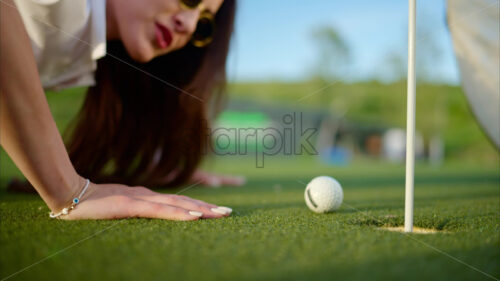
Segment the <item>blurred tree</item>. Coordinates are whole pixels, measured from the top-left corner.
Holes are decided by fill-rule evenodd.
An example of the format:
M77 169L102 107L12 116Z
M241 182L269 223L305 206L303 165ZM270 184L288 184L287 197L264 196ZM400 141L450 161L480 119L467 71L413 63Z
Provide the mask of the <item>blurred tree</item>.
M332 105L333 101L347 103L345 94L338 92L335 89L342 84L342 80L348 78L349 65L351 61L350 47L344 38L334 26L321 26L312 31L312 38L317 50L317 59L313 66L311 73L313 73L312 79L317 90L312 99L316 104L327 105ZM337 115L337 109L334 104L329 108L333 114Z
M417 80L421 83L435 83L442 80L442 71L441 64L443 56L442 47L438 44L437 35L435 29L435 24L424 20L418 27L416 37L416 68Z
M397 50L393 50L388 52L387 52L383 58L381 63L375 67L374 72L378 79L384 82L395 82L407 79L406 78L407 72L407 67L406 56L403 56L402 53Z
M443 50L437 37L436 26L440 25L440 22L428 21L429 17L425 11L418 14L416 40L416 71L417 83L439 83L443 77L441 65L443 57ZM375 77L384 82L396 82L402 80L406 80L407 72L407 38L405 33L405 37L402 38L398 46L388 51L382 58L379 64L375 66L373 72Z
M330 26L324 26L318 28L312 32L312 36L317 46L318 52L318 56L315 68L315 74L325 81L330 81L345 78L349 67L350 57L350 49L346 41L334 27Z

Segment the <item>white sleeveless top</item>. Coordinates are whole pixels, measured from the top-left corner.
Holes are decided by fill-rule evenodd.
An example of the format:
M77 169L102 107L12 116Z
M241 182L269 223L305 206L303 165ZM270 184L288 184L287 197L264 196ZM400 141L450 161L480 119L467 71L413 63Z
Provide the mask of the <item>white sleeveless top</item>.
M58 90L64 88L82 86L89 86L95 84L94 73L97 65L95 61L106 55L106 0L14 0L21 16L30 39L37 64L42 85L46 89Z

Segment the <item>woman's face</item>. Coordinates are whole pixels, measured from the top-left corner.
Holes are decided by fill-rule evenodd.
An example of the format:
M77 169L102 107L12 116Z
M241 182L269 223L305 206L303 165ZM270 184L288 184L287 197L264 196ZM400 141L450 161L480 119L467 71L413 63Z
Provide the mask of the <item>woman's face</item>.
M147 62L158 56L165 54L184 47L189 41L196 27L200 13L200 9L194 9L190 10L186 9L181 6L180 0L107 0L107 27L108 39L120 39L131 57L138 62ZM202 0L203 7L215 14L221 6L223 0Z

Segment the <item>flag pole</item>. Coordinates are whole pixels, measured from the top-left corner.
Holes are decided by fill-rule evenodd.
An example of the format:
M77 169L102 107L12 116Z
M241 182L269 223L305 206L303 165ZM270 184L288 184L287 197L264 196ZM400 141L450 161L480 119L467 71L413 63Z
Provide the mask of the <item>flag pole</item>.
M415 53L416 45L415 41L416 23L416 0L409 0L408 35L408 56L407 91L407 116L406 149L406 165L405 188L405 211L404 232L413 232L414 189L414 174L415 152L415 120L416 86L415 61Z

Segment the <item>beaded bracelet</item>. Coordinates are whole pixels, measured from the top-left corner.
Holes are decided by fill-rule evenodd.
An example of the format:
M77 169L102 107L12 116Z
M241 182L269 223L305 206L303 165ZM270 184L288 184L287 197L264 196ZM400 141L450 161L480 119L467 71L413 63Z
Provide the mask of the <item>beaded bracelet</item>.
M49 213L50 218L57 218L62 215L66 215L69 214L70 211L73 210L80 201L81 198L84 194L89 186L90 181L88 180L90 179L86 179L86 183L82 191L78 196L78 197L73 198L72 202L70 206L62 209L61 212L55 214L52 212Z

